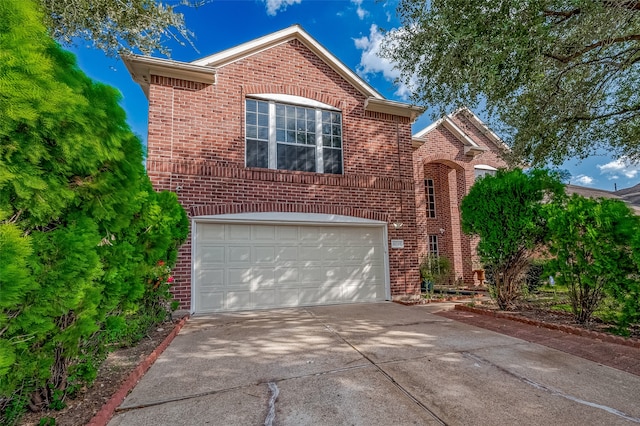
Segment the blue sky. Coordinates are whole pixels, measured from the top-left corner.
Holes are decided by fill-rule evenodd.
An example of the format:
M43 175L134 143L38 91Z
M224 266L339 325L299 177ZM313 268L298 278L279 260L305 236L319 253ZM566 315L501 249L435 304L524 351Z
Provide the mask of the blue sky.
M187 27L194 33L193 40L196 50L188 44L183 46L172 40L167 40L166 45L172 50L171 59L189 62L251 40L298 23L313 37L350 68L354 70L387 98L402 101L407 100L408 89L394 85L394 78L398 75L391 64L375 55L381 38L381 29L398 28L400 24L395 13L397 1L355 0L211 0L197 8L178 6L177 11L184 14ZM129 123L133 130L146 142L147 132L147 101L140 87L132 80L123 63L117 58L106 57L102 52L87 46L79 45L71 49L78 57L79 65L90 77L119 89L123 96L122 105L127 113ZM640 165L628 165L610 158L604 154L581 161L569 161L561 167L573 174L571 183L613 191L615 183L619 189L635 185L640 181ZM433 121L428 111L414 125L413 129L416 133ZM484 119L483 111L475 111L480 117Z

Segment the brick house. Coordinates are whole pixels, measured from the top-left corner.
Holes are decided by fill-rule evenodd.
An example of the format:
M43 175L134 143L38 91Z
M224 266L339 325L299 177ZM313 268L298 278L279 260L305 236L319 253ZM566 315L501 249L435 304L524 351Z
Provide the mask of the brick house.
M442 118L424 129L413 135L413 163L414 167L418 253L420 257L427 253L432 253L449 258L452 266L452 280L470 285L479 283L473 271L479 267L475 254L476 240L462 233L460 222L460 204L463 197L467 194L475 179L488 173L494 173L496 169L507 167L500 155L507 147L473 112L465 107L450 115Z
M198 313L263 308L386 300L417 295L420 289L418 267L419 249L425 245L418 237L411 124L424 109L385 99L298 26L294 26L190 63L132 55L122 58L134 80L140 84L149 101L149 121L147 169L155 189L175 191L191 219L190 240L182 246L174 273L174 294L182 308ZM425 155L430 163L458 169L464 161L447 157L444 163Z

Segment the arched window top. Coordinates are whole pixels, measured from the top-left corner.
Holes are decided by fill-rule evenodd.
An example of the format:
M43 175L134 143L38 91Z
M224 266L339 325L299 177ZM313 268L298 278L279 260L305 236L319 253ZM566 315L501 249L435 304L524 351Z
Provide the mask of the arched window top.
M341 111L338 109L331 105L308 98L293 95L270 93L261 93L259 94L247 94L246 97L249 98L257 99L302 106L312 108L317 108L326 110Z

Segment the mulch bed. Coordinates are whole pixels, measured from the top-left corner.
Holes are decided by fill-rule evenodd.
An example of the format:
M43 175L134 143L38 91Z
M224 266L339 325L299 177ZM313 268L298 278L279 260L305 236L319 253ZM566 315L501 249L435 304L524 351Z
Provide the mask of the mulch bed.
M113 396L119 394L127 394L130 389L124 389L123 385L131 381L133 386L151 364L168 344L169 336L177 333L184 321L175 321L165 323L150 331L145 338L132 347L117 349L110 353L99 369L97 377L91 386L83 388L74 398L65 400L66 407L60 411L48 410L35 413L27 413L20 421L19 425L38 425L41 420L46 418L55 419L55 426L74 426L92 424L106 424L113 413L100 412L109 405L119 405L121 401L112 400ZM98 417L93 419L99 413Z

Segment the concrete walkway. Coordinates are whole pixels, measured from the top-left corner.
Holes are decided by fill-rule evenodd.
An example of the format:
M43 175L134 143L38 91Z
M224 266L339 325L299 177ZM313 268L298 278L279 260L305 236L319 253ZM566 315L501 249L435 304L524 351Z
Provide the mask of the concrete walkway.
M463 425L588 425L640 424L640 377L553 349L435 315L445 305L405 306L389 303L318 307L193 317L123 403L110 425L432 425L440 424Z

